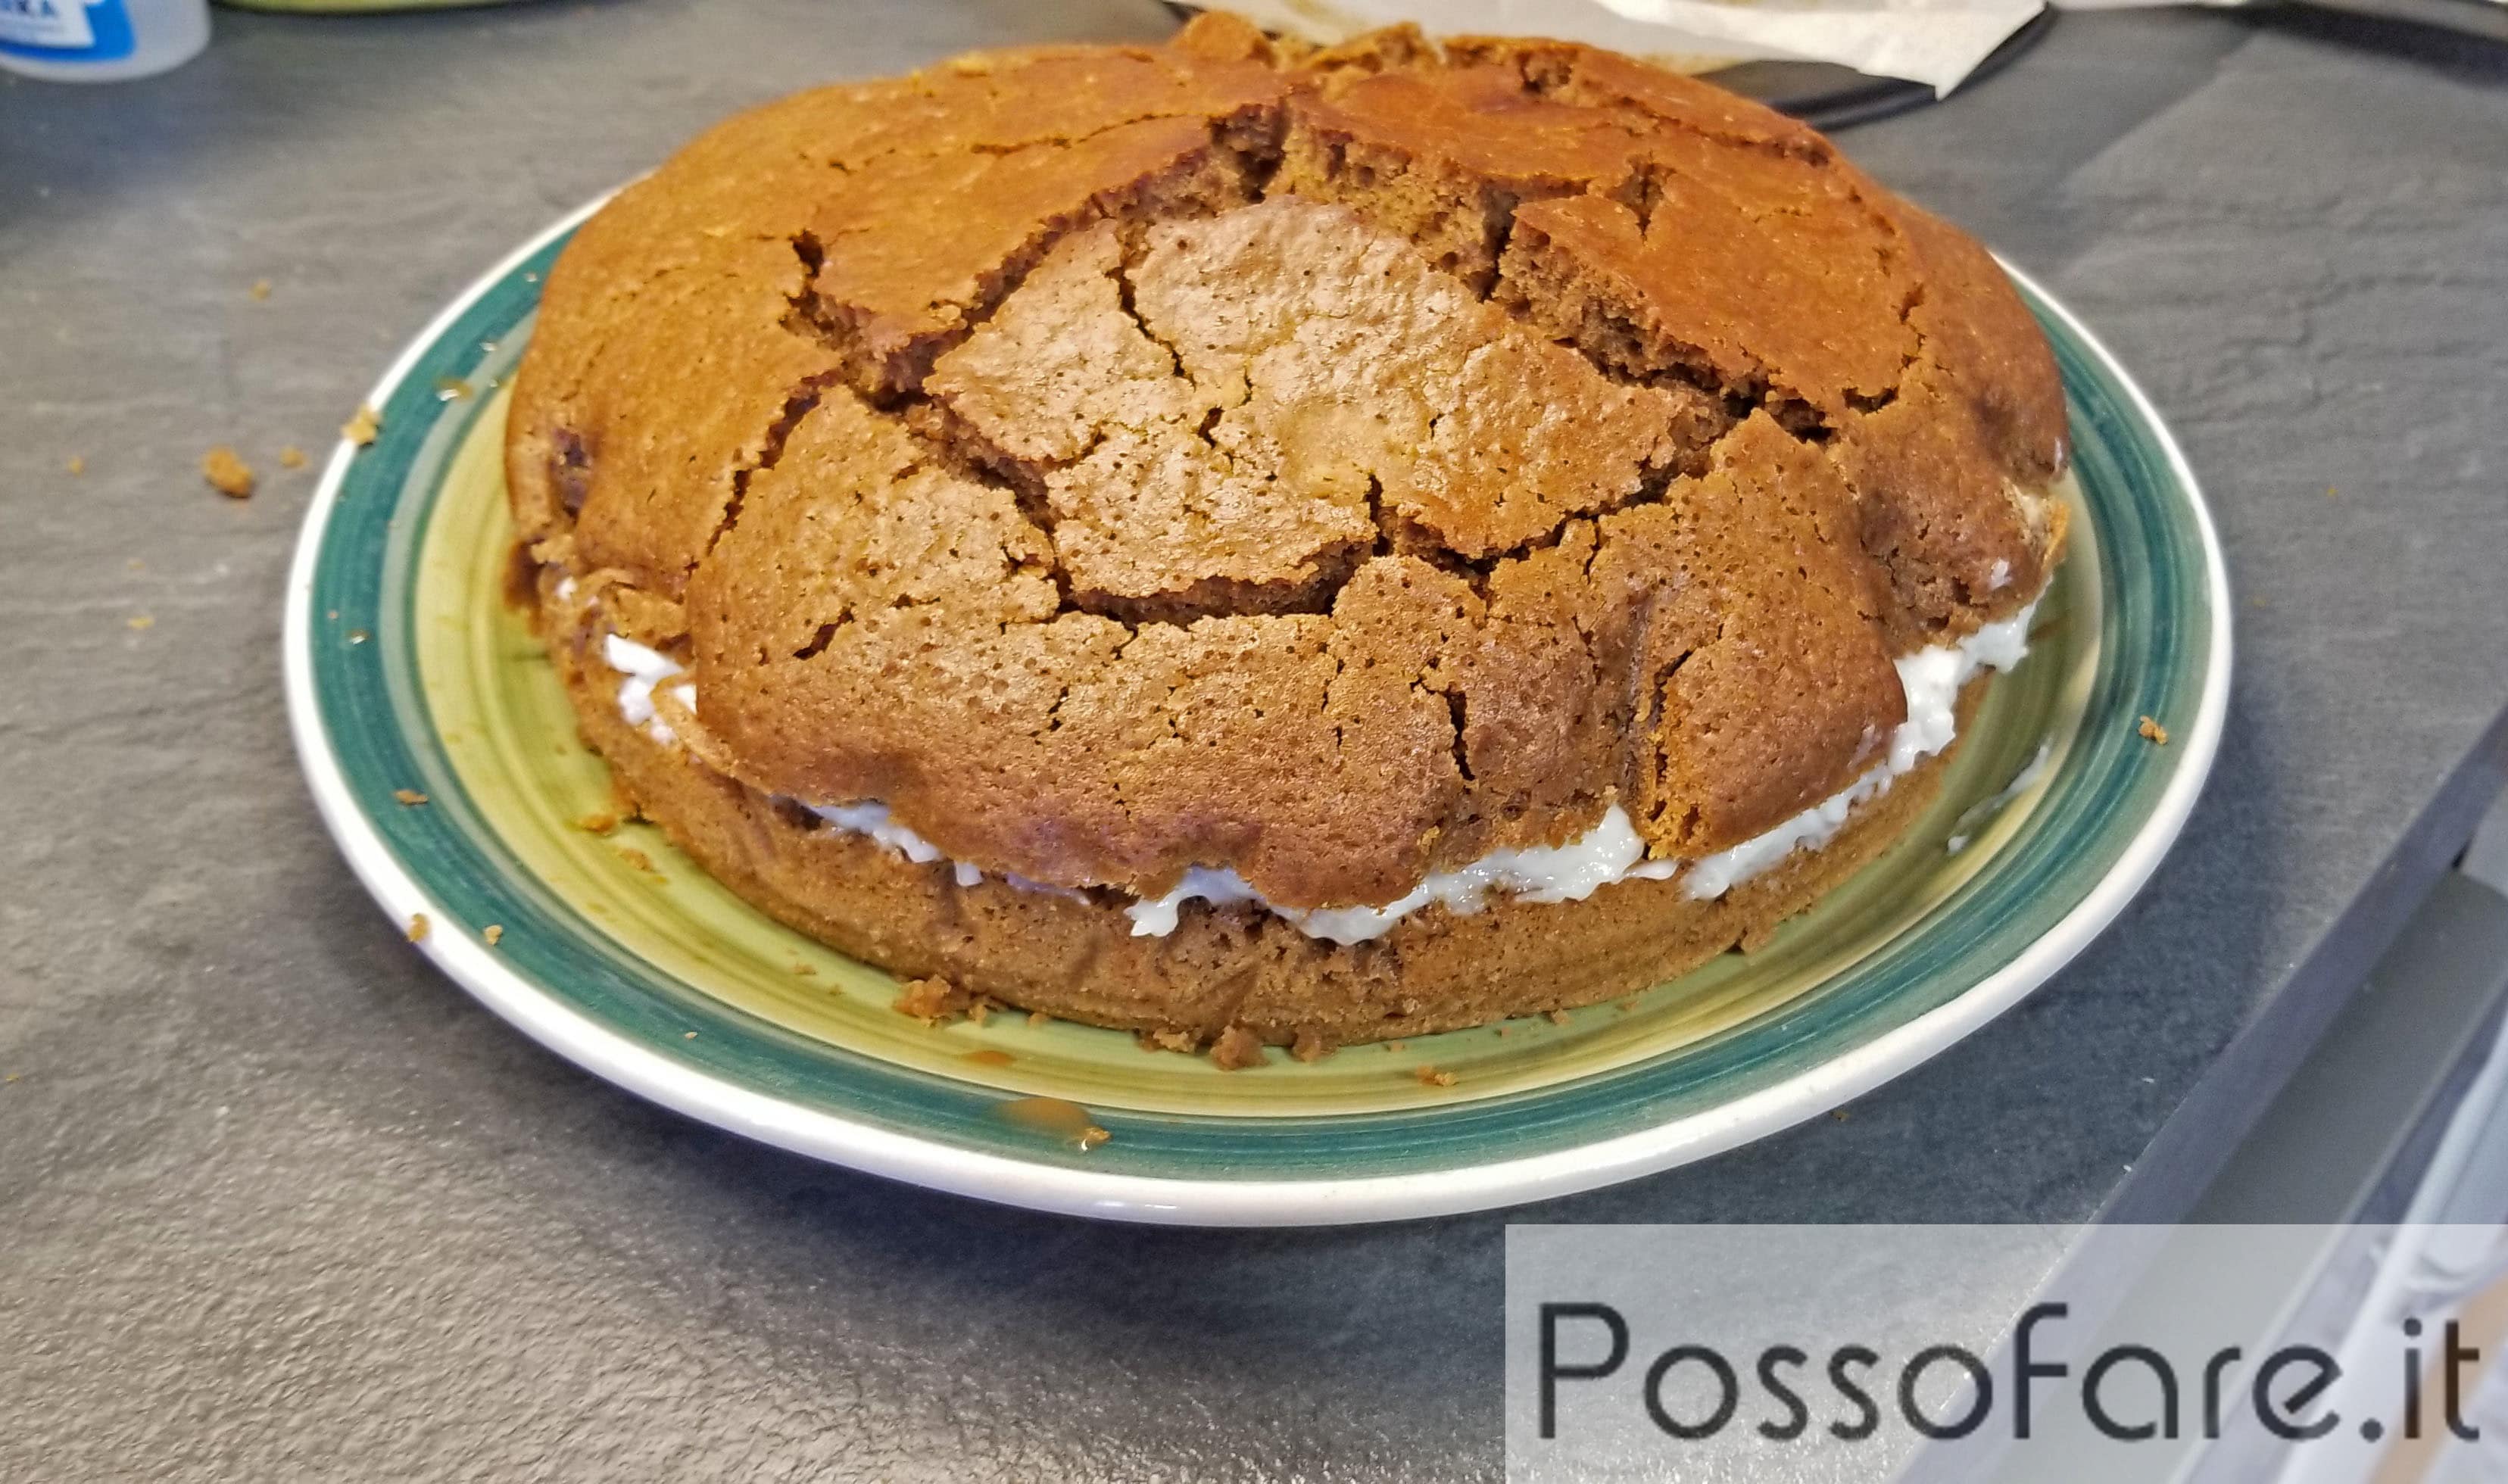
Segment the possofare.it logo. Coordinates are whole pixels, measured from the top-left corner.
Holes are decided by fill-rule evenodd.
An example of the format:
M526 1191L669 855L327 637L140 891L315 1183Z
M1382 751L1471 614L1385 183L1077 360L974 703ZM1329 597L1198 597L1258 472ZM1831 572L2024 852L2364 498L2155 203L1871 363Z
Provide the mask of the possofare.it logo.
M1538 1437L1560 1440L1560 1402L1572 1387L1578 1405L1635 1406L1668 1438L1696 1441L1747 1425L1772 1443L1822 1437L1856 1443L1881 1432L1887 1408L1929 1440L1957 1440L1998 1426L2023 1443L2048 1421L2048 1406L2068 1406L2103 1437L2120 1443L2182 1439L2189 1425L2213 1441L2240 1408L2277 1438L2301 1442L2329 1436L2347 1422L2337 1410L2315 1408L2344 1376L2337 1356L2314 1345L2289 1343L2248 1354L2234 1344L2181 1357L2148 1345L2116 1342L2075 1358L2052 1358L2048 1342L2072 1312L2065 1302L2039 1302L2019 1315L1996 1364L1969 1348L1944 1342L1890 1355L1863 1343L1836 1344L1819 1353L1784 1342L1740 1354L1690 1340L1656 1348L1639 1344L1623 1312L1606 1302L1543 1302L1538 1309ZM2480 1430L2464 1419L2465 1379L2478 1374L2482 1352L2464 1343L2455 1319L2428 1338L2417 1317L2400 1324L2401 1417L2361 1416L2348 1424L2374 1442L2399 1422L2405 1438L2422 1437L2434 1390L2441 1424L2458 1440L2479 1441Z

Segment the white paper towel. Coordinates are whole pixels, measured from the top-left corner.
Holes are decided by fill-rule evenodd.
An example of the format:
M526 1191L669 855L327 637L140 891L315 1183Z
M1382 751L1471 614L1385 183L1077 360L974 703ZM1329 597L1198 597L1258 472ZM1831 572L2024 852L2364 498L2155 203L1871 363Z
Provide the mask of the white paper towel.
M1747 59L1779 58L1832 62L1875 75L1914 80L1947 93L2007 37L2044 8L2042 0L1230 0L1228 6L1270 30L1326 43L1368 29L1410 19L1432 34L1520 34L1584 42L1639 56Z

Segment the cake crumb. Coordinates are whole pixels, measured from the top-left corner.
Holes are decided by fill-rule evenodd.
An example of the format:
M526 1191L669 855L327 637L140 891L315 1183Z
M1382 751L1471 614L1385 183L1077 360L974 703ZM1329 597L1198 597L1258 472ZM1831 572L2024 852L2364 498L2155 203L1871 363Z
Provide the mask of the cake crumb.
M1311 1030L1302 1030L1291 1044L1290 1055L1298 1061L1310 1064L1331 1054L1333 1048L1324 1038Z
M203 458L201 466L203 479L215 490L232 499L240 500L248 498L255 489L255 477L231 445L220 444L210 448Z
M814 966L807 964L795 964L791 966L791 972L796 976L803 977L816 977L817 971Z
M482 931L482 937L487 946L494 947L499 945L504 932L500 924L489 924Z
M421 792L405 788L394 790L393 797L397 802L405 806L424 805L430 801L428 796Z
M1547 1013L1547 1019L1554 1024L1563 1026L1569 1023L1571 1018L1568 1012L1563 1009L1553 1009Z
M1209 1053L1210 1061L1222 1071L1234 1071L1261 1065L1267 1060L1264 1044L1258 1036L1242 1025L1230 1024L1213 1043Z
M618 853L621 860L637 871L649 873L655 869L648 855L634 847L622 847Z
M368 631L362 628L353 628L347 634L348 642L352 645L361 645L367 643L371 637Z
M155 621L152 615L142 613L131 616L126 619L126 626L135 631L145 630L153 626Z
M1049 1022L1052 1018L1044 1011L1031 1011L1026 1018L1026 1023L1031 1026L1038 1026Z
M2325 498L2330 500L2338 498L2340 493L2338 487L2329 485L2325 491Z
M1422 1066L1415 1069L1415 1076L1421 1085L1440 1088L1449 1088L1455 1086L1457 1079L1454 1073L1427 1066Z
M997 1007L995 1002L984 996L977 996L967 1008L966 1017L971 1023L978 1027L985 1025L993 1012Z
M1168 1028L1141 1033L1136 1039L1145 1050L1162 1051L1189 1054L1197 1049L1198 1039L1190 1032L1178 1029Z
M1085 1128L1076 1135L1075 1142L1082 1151L1086 1152L1107 1141L1111 1135L1104 1128L1092 1124Z
M1502 1023L1494 1027L1494 1033L1497 1038L1508 1038L1511 1034L1511 1027Z
M2140 735L2157 746L2166 746L2168 741L2168 731L2152 717L2146 715L2141 718L2137 728Z
M379 434L381 424L379 413L369 404L361 404L352 418L341 427L341 436L351 444L361 447L372 444Z
M1397 1039L1384 1043L1384 1050L1390 1053L1399 1053L1407 1050L1407 1043Z
M576 828L600 835L609 835L618 827L618 819L614 814L604 812L585 814L574 821Z
M944 978L927 977L904 982L901 986L901 993L892 1006L898 1013L922 1020L928 1028L952 1018L969 1008L974 998Z
M683 1033L683 1040L693 1040L698 1038L699 1032L691 1030Z
M307 456L303 450L295 445L282 445L277 460L283 468L293 469L301 467L307 463Z
M86 467L86 462L82 456L73 455L66 460L65 466L67 473L74 477L83 475Z
M412 914L407 926L405 935L408 942L415 944L424 942L427 937L430 930L430 924L427 915L422 912Z
M266 302L272 296L273 284L268 278L258 278L251 284L248 291L250 298L257 302Z
M1832 1110L1831 1116L1835 1121L1842 1122L1848 1121L1850 1117L1849 1113L1843 1109Z

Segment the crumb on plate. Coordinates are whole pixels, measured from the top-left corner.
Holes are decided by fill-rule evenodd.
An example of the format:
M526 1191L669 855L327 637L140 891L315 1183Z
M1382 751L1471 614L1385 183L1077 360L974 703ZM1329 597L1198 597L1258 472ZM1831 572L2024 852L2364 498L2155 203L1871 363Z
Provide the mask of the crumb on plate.
M255 490L255 479L251 470L241 460L232 446L221 444L210 448L203 458L201 466L203 478L211 487L229 498L240 500L248 498Z
M1262 1065L1267 1059L1264 1044L1258 1035L1242 1025L1231 1024L1214 1041L1208 1053L1214 1066L1223 1071L1234 1071Z
M901 985L901 993L892 1006L899 1013L921 1020L930 1027L965 1012L975 1002L973 997L946 979L935 976L907 981Z

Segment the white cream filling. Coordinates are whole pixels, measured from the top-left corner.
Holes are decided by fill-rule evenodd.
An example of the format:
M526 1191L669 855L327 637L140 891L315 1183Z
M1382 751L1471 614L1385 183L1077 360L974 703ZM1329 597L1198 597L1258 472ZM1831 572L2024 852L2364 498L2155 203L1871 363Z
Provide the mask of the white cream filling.
M1301 909L1272 906L1233 870L1193 868L1168 894L1136 902L1125 909L1133 922L1133 936L1164 936L1175 929L1183 903L1197 898L1218 906L1250 901L1292 922L1309 935L1346 945L1372 940L1387 932L1403 917L1435 902L1463 914L1480 910L1490 890L1502 890L1533 902L1582 901L1600 887L1624 878L1666 878L1678 870L1679 862L1643 860L1643 843L1626 813L1614 803L1592 830L1566 844L1496 850L1454 871L1432 873L1403 897L1387 905Z
M652 695L661 682L684 672L681 665L655 650L613 634L606 636L603 647L604 657L609 666L626 677L618 688L617 703L623 721L642 728L656 742L667 746L676 740L676 733L658 717ZM671 697L693 712L695 704L694 686L683 684L671 688Z
M813 814L843 830L870 836L875 842L898 852L916 865L929 863L943 858L940 849L908 828L894 821L888 806L875 800L844 805L805 805ZM966 879L972 868L953 862L962 885L974 883ZM980 879L980 872L975 872L976 878Z
M875 800L844 805L801 805L815 815L839 829L867 835L913 863L924 864L943 859L940 849L903 824L896 822L888 806ZM1080 892L1031 880L1014 873L1005 873L1003 879L1016 888L1086 900ZM950 861L954 879L961 888L977 885L985 878L983 871L964 862Z
M1845 789L1755 837L1695 862L1647 858L1632 820L1616 802L1589 832L1562 845L1496 850L1456 870L1432 873L1403 897L1385 905L1303 909L1273 906L1232 869L1195 867L1169 892L1126 906L1134 936L1166 936L1176 929L1184 903L1198 899L1215 906L1255 903L1313 936L1346 945L1381 938L1404 917L1435 902L1465 915L1481 910L1494 890L1540 903L1583 900L1603 886L1625 880L1682 877L1691 898L1710 901L1781 863L1798 849L1820 849L1839 832L1856 806L1886 792L1893 782L1949 745L1956 735L1956 700L1963 686L1983 669L2010 669L2025 655L2034 603L2008 619L1985 626L1953 645L1932 647L1895 660L1904 694L1906 719L1894 730L1883 759ZM621 717L667 745L674 737L653 711L652 689L682 668L652 649L611 634L604 642L605 658L626 677L617 694ZM918 865L943 859L940 849L894 819L885 803L804 806L834 827L865 835ZM975 885L984 873L964 862L951 862L958 885ZM1020 888L1078 894L1013 875L1006 878ZM670 693L693 712L694 686L682 684Z

